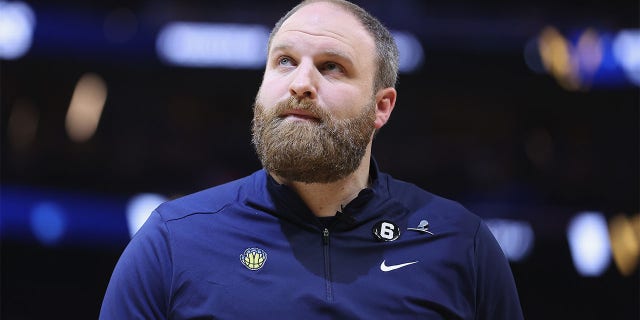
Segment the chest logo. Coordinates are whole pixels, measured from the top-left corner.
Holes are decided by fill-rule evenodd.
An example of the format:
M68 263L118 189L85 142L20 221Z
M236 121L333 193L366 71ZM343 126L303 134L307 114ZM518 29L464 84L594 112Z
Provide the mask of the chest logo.
M400 235L400 230L399 226L390 221L383 220L377 223L373 226L372 232L375 238L380 241L392 241L397 240Z
M267 259L267 254L264 250L255 247L251 247L246 249L243 254L240 255L240 260L244 266L253 271L261 269L264 265Z
M417 228L407 228L407 230L416 231L422 233L427 233L431 235L435 235L430 231L428 230L429 228L429 224L427 220L421 220Z
M395 270L414 264L420 262L418 261L414 261L400 264L392 265L386 265L386 260L383 260L383 261L380 266L380 270L384 272L387 272Z

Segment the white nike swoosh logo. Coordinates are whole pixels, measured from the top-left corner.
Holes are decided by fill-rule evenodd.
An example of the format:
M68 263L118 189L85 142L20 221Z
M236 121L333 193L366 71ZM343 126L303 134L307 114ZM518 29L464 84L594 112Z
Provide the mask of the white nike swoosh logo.
M386 264L386 260L383 260L383 261L380 266L380 270L384 272L388 272L391 271L408 266L419 262L420 261L415 261L406 263L388 266Z

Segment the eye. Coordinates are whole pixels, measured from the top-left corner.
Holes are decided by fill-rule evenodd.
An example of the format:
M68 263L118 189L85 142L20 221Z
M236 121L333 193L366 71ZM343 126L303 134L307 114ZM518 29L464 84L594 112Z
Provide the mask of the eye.
M278 58L277 63L280 66L289 66L293 65L293 61L290 57L284 56L282 56Z
M328 62L323 65L322 70L328 72L333 72L344 73L344 69L343 68L340 64L333 62Z

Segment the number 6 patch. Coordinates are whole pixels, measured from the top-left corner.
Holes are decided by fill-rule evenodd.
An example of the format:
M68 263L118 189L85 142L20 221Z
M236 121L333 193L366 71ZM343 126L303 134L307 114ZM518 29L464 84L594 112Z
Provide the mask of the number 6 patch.
M400 235L400 228L395 224L389 221L384 220L375 224L372 230L373 234L377 240L384 241L393 241L397 239Z

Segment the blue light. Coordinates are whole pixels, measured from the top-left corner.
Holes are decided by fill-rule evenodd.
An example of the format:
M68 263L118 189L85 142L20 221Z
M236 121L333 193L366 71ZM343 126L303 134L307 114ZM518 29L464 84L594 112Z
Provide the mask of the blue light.
M524 58L528 67L536 73L540 72L538 61L542 61L545 71L554 77L562 87L568 90L588 90L592 88L604 88L627 87L634 84L640 86L640 30L636 29L623 30L617 33L593 28L587 28L576 33L570 37L565 37L554 26L546 26L534 42L529 41L525 47Z
M570 221L567 231L569 245L573 262L579 274L588 277L599 276L606 270L610 263L610 259L611 253L607 225L605 218L600 212L581 212Z
M151 193L142 193L134 196L128 201L126 211L127 224L130 236L132 237L146 221L150 215L159 205L167 200L166 198L160 195Z
M613 41L613 52L616 59L623 69L630 81L639 86L640 86L640 29L632 29L630 30L623 30L618 33Z
M32 9L26 4L22 2L10 2L0 1L0 58L10 60L16 59L21 57L28 51L31 46L34 27L35 29L35 16Z
M258 69L263 67L266 59L266 49L269 33L267 27L256 25L220 24L174 22L163 27L156 40L156 50L161 59L170 64L191 67L212 67Z
M543 64L539 51L538 38L532 38L527 41L524 48L524 56L525 62L529 69L533 71L537 74L544 74L546 70Z
M260 25L225 24L184 22L172 22L163 27L156 38L156 51L159 57L168 64L189 67L209 67L258 69L263 68L267 54L266 50L269 34L269 29ZM400 55L400 61L399 70L404 73L416 71L424 62L424 52L419 40L411 33L399 31L393 31L392 33L397 43Z
M392 33L398 47L399 53L399 72L408 73L418 70L422 66L424 59L424 53L423 48L419 40L411 33L398 31L393 31Z
M534 243L534 233L532 227L528 222L524 221L501 219L491 219L485 221L490 230L498 242L506 257L511 261L520 261L526 258L530 253Z
M32 231L36 238L45 245L55 245L61 240L66 230L67 224L67 220L62 208L56 204L51 202L40 202L34 207L31 212L30 220Z

